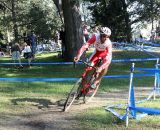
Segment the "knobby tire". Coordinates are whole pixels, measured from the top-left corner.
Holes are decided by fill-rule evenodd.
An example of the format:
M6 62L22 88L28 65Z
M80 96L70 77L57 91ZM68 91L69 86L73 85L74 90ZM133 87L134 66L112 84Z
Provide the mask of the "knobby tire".
M71 90L68 96L64 105L64 107L63 111L66 111L64 112L68 111L68 110L75 100L78 95L79 92L78 92L80 84L81 84L82 78L80 78L75 84Z

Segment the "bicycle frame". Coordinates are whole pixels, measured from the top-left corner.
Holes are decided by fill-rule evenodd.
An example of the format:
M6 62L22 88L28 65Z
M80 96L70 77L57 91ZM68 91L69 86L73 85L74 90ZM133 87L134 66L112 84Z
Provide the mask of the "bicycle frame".
M78 100L79 100L80 97L83 97L83 102L85 103L89 101L95 95L99 86L99 84L97 85L95 89L91 89L91 86L94 81L97 77L99 73L96 72L97 68L95 66L91 66L89 63L82 61L80 62L85 63L83 64L87 65L87 67L83 73L80 79L76 82L68 95L68 96L65 102L63 111L67 111L73 103L75 99ZM92 71L91 75L89 75L89 71L90 72ZM87 98L89 99L86 99Z
M84 72L83 71L81 78L82 76L82 81L81 86L82 84L81 89L81 95L85 96L93 91L95 91L90 89L90 88L95 79L97 78L99 73L96 72L97 68L98 67L92 66L88 63L81 60L79 61L83 63L86 65L87 65L87 66ZM89 77L87 77L90 71L91 72L92 71L92 73L90 77L89 78L91 79L86 79Z

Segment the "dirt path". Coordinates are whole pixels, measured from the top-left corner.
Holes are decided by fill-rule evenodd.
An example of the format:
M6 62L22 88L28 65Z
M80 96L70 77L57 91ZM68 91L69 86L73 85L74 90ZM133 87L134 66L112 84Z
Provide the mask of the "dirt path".
M30 109L32 110L26 112L25 114L19 115L10 114L10 115L1 114L0 123L0 130L76 130L80 130L83 128L79 128L76 124L77 123L75 119L74 118L75 115L83 112L89 108L106 106L107 105L116 102L121 99L121 100L126 99L127 95L128 97L128 92L126 92L122 91L124 92L105 93L97 93L97 94L92 100L92 101L87 104L83 104L75 106L72 106L70 110L67 112L62 112L62 104L58 101L56 102L48 108L40 109Z

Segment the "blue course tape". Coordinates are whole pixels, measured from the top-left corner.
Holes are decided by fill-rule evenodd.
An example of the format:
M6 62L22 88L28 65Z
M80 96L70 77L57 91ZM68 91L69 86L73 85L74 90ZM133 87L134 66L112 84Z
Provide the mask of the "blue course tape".
M79 79L77 78L0 78L0 81L16 81L29 82L38 82L36 81L43 82L50 82L63 81L74 81Z
M70 81L75 81L79 79L77 78L0 78L0 81L14 81L29 82L39 82L37 81L42 82L55 82ZM104 76L104 78L129 78L130 75L111 75L109 76ZM154 76L154 74L136 74L133 76L137 77L152 76Z
M160 115L160 109L149 108L139 107L129 107L129 109L134 110L141 113L146 113L152 115Z
M113 59L112 62L126 62L141 61L153 61L159 59L157 58L137 58L133 59ZM69 64L69 65L74 63L72 62L33 62L30 64L35 65L62 65ZM19 63L0 63L0 65L19 65ZM28 63L20 63L23 65L28 65ZM76 63L79 64L83 64L80 62Z
M140 61L153 61L159 59L157 58L135 58L133 59L115 59L111 61L114 62L127 62Z
M130 77L129 73L128 75L112 75L104 76L104 78L129 78ZM156 76L154 74L134 74L134 77L145 77Z
M160 47L160 44L158 44L150 42L146 42L143 44L150 45L151 45L155 47Z
M35 65L58 65L63 64L61 65L65 64L63 65L68 64L73 64L73 62L43 62L45 63L41 62L33 62L30 64ZM19 65L19 63L0 63L0 65ZM20 63L23 65L28 65L27 61L26 63Z
M135 70L142 71L150 73L160 73L160 69L154 68L135 68Z

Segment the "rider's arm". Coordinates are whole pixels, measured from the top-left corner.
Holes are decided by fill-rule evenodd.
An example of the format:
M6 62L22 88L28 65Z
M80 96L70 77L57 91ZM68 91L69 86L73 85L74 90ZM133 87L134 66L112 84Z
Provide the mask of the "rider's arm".
M108 49L108 53L103 64L102 64L101 68L104 69L108 66L109 66L110 62L111 64L112 56L112 43L110 43L110 45L106 48Z
M94 34L84 45L80 48L76 57L78 58L76 59L80 59L81 56L86 49L90 47L89 46L95 42L96 40L96 36Z

